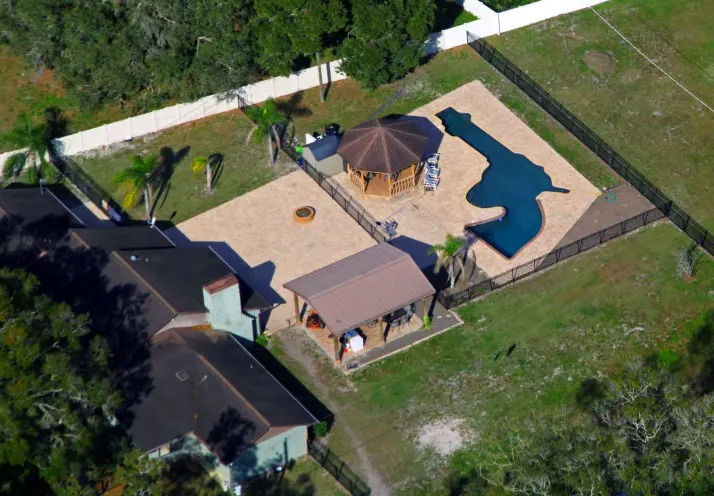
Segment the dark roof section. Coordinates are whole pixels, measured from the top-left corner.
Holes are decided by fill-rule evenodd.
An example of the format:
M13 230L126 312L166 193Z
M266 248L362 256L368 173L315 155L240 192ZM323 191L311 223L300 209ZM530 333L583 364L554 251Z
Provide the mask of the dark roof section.
M17 188L3 188L0 197L0 220L3 248L4 253L16 252L22 250L43 249L47 250L62 245L66 242L68 229L82 227L82 225L51 192L50 188L45 187L42 194L39 188Z
M161 232L158 228L153 228L147 225L141 225L139 226L124 226L120 228L113 227L103 228L89 228L72 231L72 236L78 240L86 247L101 248L108 254L116 250L126 249L159 248L169 248L174 246Z
M231 269L209 247L184 247L178 248L128 250L114 251L114 256L118 257L130 270L136 274L150 287L160 295L178 313L198 313L207 312L204 304L202 290L203 286L231 273Z
M320 161L330 157L336 154L340 143L340 137L333 135L321 138L306 146L312 153L316 161Z
M287 283L284 287L302 296L313 306L332 333L338 335L435 293L435 290L419 268L408 254L387 243L380 243Z
M338 149L339 155L345 159L353 169L367 172L386 173L395 173L411 165L422 161L429 139L419 128L407 119L381 118L367 121L345 132Z
M122 416L136 444L144 450L151 450L191 432L198 437L226 464L232 462L246 449L263 437L270 434L271 428L311 424L315 421L249 353L227 333L215 331L207 333L185 329L174 329L154 337L151 355L151 373L154 389L140 404Z
M211 363L244 397L272 426L310 425L316 421L312 415L241 345L226 332L215 332L216 339L210 339L205 333L201 333L181 330L182 334L196 352L206 357Z

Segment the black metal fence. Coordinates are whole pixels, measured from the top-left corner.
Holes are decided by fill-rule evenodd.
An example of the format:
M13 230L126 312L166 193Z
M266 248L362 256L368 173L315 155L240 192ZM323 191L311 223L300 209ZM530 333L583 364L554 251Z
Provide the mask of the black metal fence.
M363 481L351 470L349 466L329 449L317 440L312 440L309 445L309 454L341 484L351 495L358 496L370 496L371 490L367 484Z
M108 215L110 219L119 223L131 220L131 216L98 184L80 167L69 158L51 150L50 155L50 161L63 177L73 184L78 189L96 206Z
M500 72L574 135L617 173L635 188L687 235L709 253L714 255L714 236L684 211L610 146L519 68L485 40L467 32L467 42L476 52Z
M555 249L547 254L486 280L477 283L463 290L452 294L440 293L438 297L440 303L448 309L462 304L548 268L557 263L601 245L606 242L638 229L648 224L664 218L665 214L656 207L619 223Z
M378 242L383 242L388 240L385 230L379 225L374 217L340 185L335 180L319 171L310 164L303 160L300 166L325 191L366 231ZM297 163L299 157L292 145L284 140L282 143L282 150L292 159Z

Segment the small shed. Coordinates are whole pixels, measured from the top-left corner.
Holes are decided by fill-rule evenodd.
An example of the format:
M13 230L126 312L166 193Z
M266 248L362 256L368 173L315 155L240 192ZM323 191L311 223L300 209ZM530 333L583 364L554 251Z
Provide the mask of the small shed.
M345 163L342 157L336 153L340 143L340 137L333 135L331 136L325 136L303 147L303 157L305 161L327 176L331 176L346 171Z

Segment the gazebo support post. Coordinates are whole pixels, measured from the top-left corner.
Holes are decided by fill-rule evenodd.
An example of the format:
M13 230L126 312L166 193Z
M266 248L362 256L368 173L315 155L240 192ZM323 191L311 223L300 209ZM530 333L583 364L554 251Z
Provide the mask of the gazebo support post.
M390 198L392 197L391 182L391 177L392 175L388 173L387 175L388 181L388 193Z
M295 317L296 325L301 323L300 313L299 298L297 293L293 293L294 295L294 303Z
M415 168L415 164L412 164L411 166L412 184L412 188L416 187Z

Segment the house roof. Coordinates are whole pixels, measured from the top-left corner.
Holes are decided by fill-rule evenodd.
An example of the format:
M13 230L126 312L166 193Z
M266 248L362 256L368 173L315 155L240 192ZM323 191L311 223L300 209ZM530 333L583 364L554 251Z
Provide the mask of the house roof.
M313 424L315 420L249 352L227 333L215 331L208 333L186 329L172 329L153 338L150 358L153 389L140 403L120 416L138 446L145 450L151 450L189 433L193 433L215 453L223 463L230 463L246 449L260 440L271 437L271 432L284 427Z
M365 122L345 132L338 149L339 155L345 159L353 169L362 171L380 173L395 173L413 164L417 164L422 160L430 139L415 125L407 119L381 118Z
M409 255L388 243L381 243L296 279L286 283L284 287L298 294L307 300L317 312L333 334L338 335L435 293L435 290Z
M116 250L127 249L156 248L170 248L174 246L172 242L158 229L147 225L130 226L98 228L73 229L71 235L77 240L86 247L102 248L107 254Z
M34 252L59 246L66 242L67 231L71 228L83 227L81 222L67 210L65 206L55 197L49 187L44 187L41 193L40 188L9 187L1 190L0 199L0 232L2 239L2 251L6 254L25 252Z
M209 247L189 247L173 248L157 249L130 249L115 251L113 255L122 261L124 265L165 300L177 313L206 313L202 290L203 286L232 273L232 269L228 266Z

